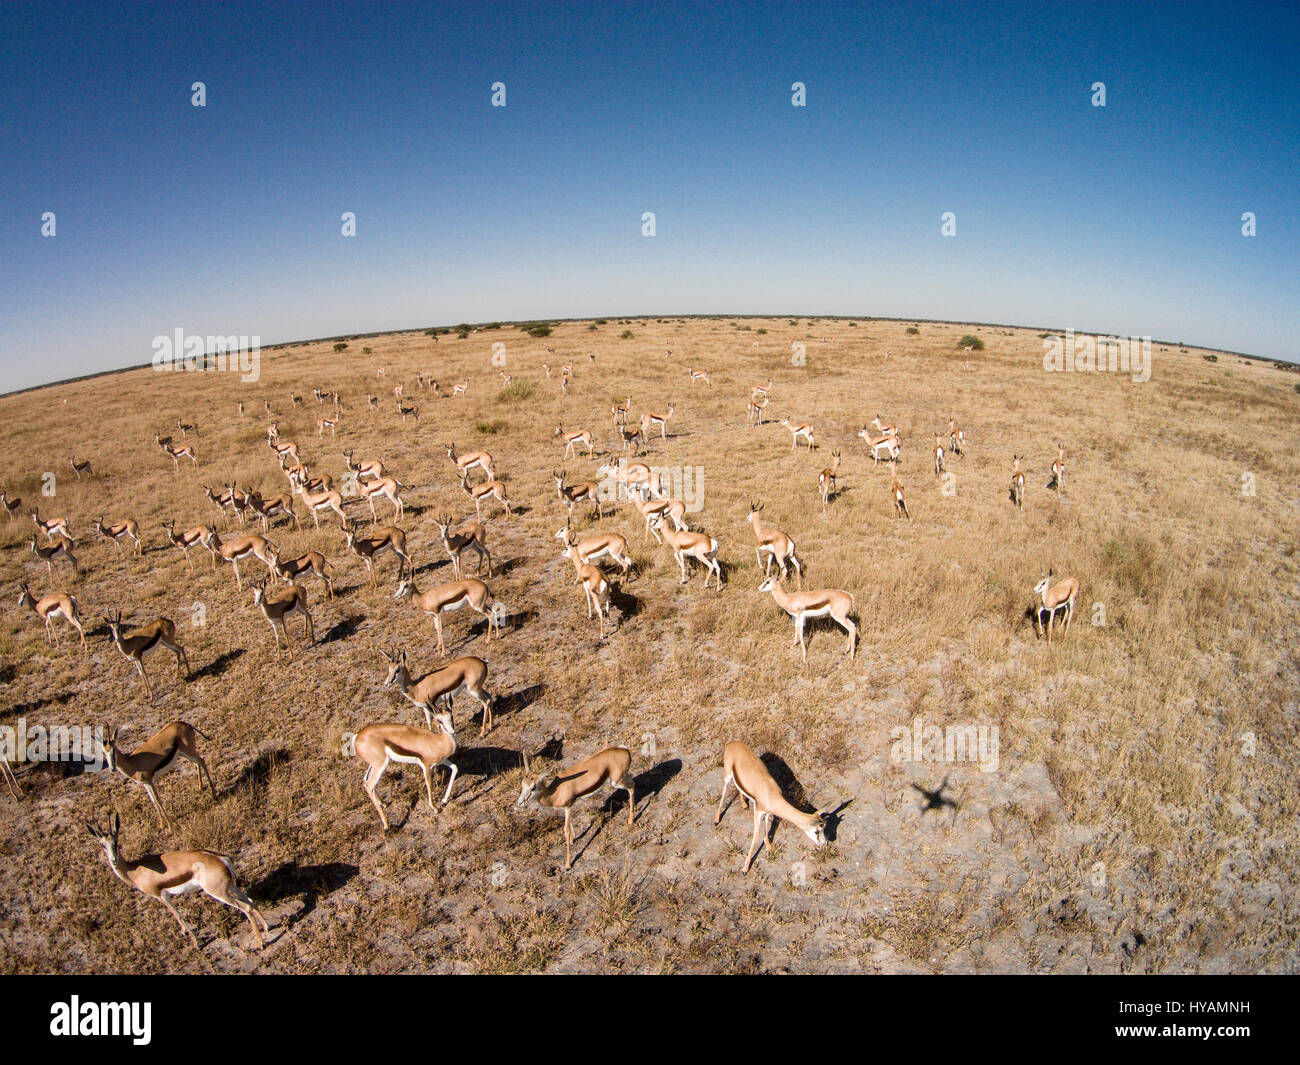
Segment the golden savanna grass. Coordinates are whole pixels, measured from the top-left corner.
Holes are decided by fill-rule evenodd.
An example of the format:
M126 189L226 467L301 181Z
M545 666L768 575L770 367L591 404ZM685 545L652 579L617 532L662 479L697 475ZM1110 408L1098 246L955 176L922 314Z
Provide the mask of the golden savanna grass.
M27 548L31 519L0 523L2 725L119 724L127 744L180 717L203 729L219 800L200 793L192 766L161 780L177 829L164 832L143 794L119 777L19 765L22 802L0 791L0 970L80 972L1294 971L1297 933L1297 414L1296 376L1269 364L1155 344L1152 378L1044 372L1038 330L879 321L672 319L561 323L543 340L509 327L432 341L420 332L266 350L256 384L227 373L129 372L0 398L0 484L47 516L70 515L84 576L60 568L53 583ZM343 475L342 448L382 461L409 489L404 523L422 589L451 577L430 519L473 516L441 444L491 451L518 515L487 509L493 596L508 612L503 639L488 644L482 621L459 612L447 624L448 652L484 656L498 701L496 729L481 740L468 701L456 702L459 777L451 804L430 812L416 770L390 770L380 789L395 829L385 838L339 737L375 720L423 721L383 680L381 649L404 646L416 674L437 666L431 621L394 597L394 559L384 559L373 591L333 520L270 532L286 555L319 549L335 566L338 598L305 581L320 642L307 649L295 620L293 664L278 665L265 622L229 572L195 551L193 577L160 531L217 520L200 487L234 481L272 495L287 489L265 440L264 398L314 471ZM647 542L629 504L597 523L579 506L575 524L625 534L637 566L632 580L615 579L617 631L602 643L554 535L564 522L549 472L590 479L600 458L564 461L553 430L588 428L618 457L609 406L630 393L634 413L676 405L667 440L650 436L650 463L703 469L703 510L687 518L720 541L726 587L705 593L698 567L685 587L667 549ZM274 933L259 953L241 916L197 895L178 903L204 946L191 949L163 908L115 879L81 823L120 810L126 855L197 845L229 853ZM715 830L722 744L736 737L770 755L792 801L839 809L825 850L783 825L746 879L739 872L752 824L735 800ZM574 870L565 874L559 814L517 809L521 750L569 762L615 743L633 750L639 815L629 830L621 796L578 804ZM838 628L813 622L806 666L792 646L793 624L758 587L749 502L796 541L811 586L851 590L862 641L852 664ZM924 724L998 726L999 767L892 760L892 728ZM109 643L100 615L118 609L135 622L172 617L195 674L178 681L166 653L147 660L156 702ZM39 620L16 606L22 580L38 593L64 586L79 598L90 649L46 645ZM1049 567L1082 583L1073 626L1050 647L1033 632L1032 587ZM900 427L910 523L892 516L888 476L854 435L877 414ZM175 470L152 440L181 419L198 423L200 467ZM97 516L139 520L147 551L133 559L90 537ZM930 455L951 416L966 431L968 454L947 459L956 492L945 494ZM346 403L336 439L316 436L313 387L340 390ZM416 388L416 373L471 384L467 399L436 399ZM749 390L774 378L768 425L746 426ZM823 518L816 480L840 449L839 492ZM792 451L783 415L815 423L819 449ZM1017 513L1008 496L1012 453L1025 455L1026 505ZM423 418L402 425L390 390L400 380ZM1066 446L1065 494L1046 488L1058 441ZM508 391L491 359L495 341L506 344ZM78 483L66 461L74 450L96 473ZM568 396L559 393L558 366L575 364ZM689 383L687 364L709 371L712 387ZM962 334L979 335L987 350L962 353ZM806 366L791 366L791 342L806 344ZM922 809L946 777L945 805ZM44 472L55 473L56 495L40 496ZM348 513L365 526L369 508L352 500Z

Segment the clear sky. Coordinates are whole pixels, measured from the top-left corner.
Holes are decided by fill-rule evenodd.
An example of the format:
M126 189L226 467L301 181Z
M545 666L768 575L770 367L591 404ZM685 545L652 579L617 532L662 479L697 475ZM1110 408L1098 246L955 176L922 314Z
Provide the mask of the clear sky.
M1300 4L1203 4L524 4L74 3L0 6L0 391L150 360L157 334L257 334L264 342L471 321L672 313L845 314L1003 322L1143 335L1300 361ZM940 236L942 212L956 212L956 237ZM341 236L342 212L356 212L357 236ZM190 105L193 82L206 83L206 108ZM41 236L43 212L56 212L56 237ZM644 211L656 212L657 236L641 236ZM807 107L791 106L793 82L805 83ZM1106 107L1090 105L1095 81L1106 83ZM506 83L506 107L490 106L496 81ZM1245 211L1256 214L1257 236L1241 235Z

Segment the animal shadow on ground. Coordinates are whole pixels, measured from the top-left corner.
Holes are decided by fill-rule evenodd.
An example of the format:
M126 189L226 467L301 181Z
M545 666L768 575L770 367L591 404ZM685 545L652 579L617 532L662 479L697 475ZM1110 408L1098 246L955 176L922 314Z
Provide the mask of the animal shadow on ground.
M356 633L365 619L365 615L353 615L344 618L337 622L318 640L318 644L325 644L345 640Z
M291 753L287 747L280 747L261 752L254 760L243 768L234 782L224 789L223 795L233 795L245 787L252 787L265 784L272 770L288 763L291 759Z
M315 909L321 896L330 894L344 886L359 873L359 866L337 862L303 866L291 861L282 864L255 884L250 885L248 889L255 903L271 907L291 897L301 897L303 905L299 911L285 919L285 928L289 927L301 920Z
M499 717L508 717L525 709L539 699L545 691L545 686L541 684L533 684L514 692L497 697L493 705L493 712L494 724Z
M807 812L816 808L816 803L811 799L786 762L777 755L767 751L759 758L766 767L787 800L800 811ZM850 802L843 802L833 811L826 813L826 838L833 843L841 812L848 806ZM776 826L772 827L772 835L775 836Z
M219 656L211 662L194 672L186 679L190 681L218 677L224 674L231 664L248 652L243 648L234 648Z

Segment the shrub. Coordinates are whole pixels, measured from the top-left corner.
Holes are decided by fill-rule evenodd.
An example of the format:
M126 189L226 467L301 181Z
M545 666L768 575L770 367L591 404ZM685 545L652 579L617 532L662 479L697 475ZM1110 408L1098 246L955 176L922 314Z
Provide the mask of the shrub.
M348 348L348 343L343 341L334 343L333 349L336 353L344 351Z
M495 435L501 432L507 427L507 423L499 418L488 422L481 421L475 423L474 428L477 433L484 435Z
M598 327L594 324L589 324L587 328L588 331L596 331Z
M457 332L457 339L464 340L469 337L469 332L466 330Z
M1213 362L1217 362L1218 358L1217 354L1206 354L1202 356L1206 361Z
M914 326L909 326L906 330L907 335L919 335L920 331L918 327Z
M630 329L625 329L620 335L620 339L632 339L634 335Z
M363 354L367 355L372 354L372 349L369 345L362 348Z
M530 379L524 379L513 381L498 394L498 402L515 402L525 400L532 396L535 390L535 383Z
M471 327L466 323L460 323L454 327L454 331L459 334L461 333L468 334Z
M594 324L598 326L602 326L608 324L608 319L599 318L601 319L596 319Z
M957 343L958 348L964 348L968 346L978 351L984 350L984 344L980 338L969 335L964 335Z

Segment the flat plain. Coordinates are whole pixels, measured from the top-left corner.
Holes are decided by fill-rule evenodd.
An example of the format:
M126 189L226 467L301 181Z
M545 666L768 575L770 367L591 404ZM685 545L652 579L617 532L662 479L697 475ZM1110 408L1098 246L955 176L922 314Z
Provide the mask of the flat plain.
M218 798L201 791L192 765L159 779L176 827L164 830L143 792L115 774L16 764L22 799L0 787L0 972L1296 972L1300 911L1297 661L1300 377L1270 363L1156 343L1149 382L1116 373L1045 373L1039 329L856 319L663 318L556 323L543 339L509 326L432 339L422 331L264 349L256 383L232 373L136 370L0 398L0 483L24 508L0 528L0 726L116 725L127 747L178 718L201 728ZM430 811L417 768L391 768L379 788L394 829L384 835L342 737L376 720L423 724L417 709L388 687L382 651L404 648L417 675L440 665L431 620L394 595L396 563L387 555L373 590L333 516L270 527L284 557L319 550L335 568L336 598L306 580L318 642L309 648L292 620L293 662L279 661L250 591L196 549L192 575L160 525L233 527L203 495L232 481L272 496L289 490L266 438L266 402L312 472L344 478L343 448L381 461L405 486L405 528L421 590L452 578L432 519L474 517L443 445L491 452L517 513L484 508L503 638L463 610L447 621L448 656L483 656L497 702L495 728L481 739L473 701L455 700L458 777L450 804ZM616 629L602 641L555 534L565 524L551 470L580 482L623 454L609 408L630 395L632 414L675 408L642 462L690 472L702 505L686 521L717 539L726 583L716 592L695 566L688 582L625 500L600 519L576 507L577 532L621 532L635 562L628 578L611 569ZM203 947L194 951L163 907L115 878L82 823L121 813L124 854L202 846L229 854L273 932L259 952L241 915L197 894L177 902ZM752 820L735 799L715 828L723 744L735 738L762 753L796 806L833 808L828 845L818 850L786 823L743 876ZM517 806L524 749L538 765L566 764L613 744L630 748L637 781L636 823L607 791L575 806L575 863L566 873L560 815ZM795 540L808 587L851 591L861 638L852 662L834 625L813 621L804 665L788 617L763 592L749 505ZM110 642L102 617L120 609L128 622L173 618L193 671L179 680L167 651L146 659L155 699ZM997 730L997 764L897 757L898 735L919 727ZM1073 624L1049 645L1035 633L1033 588L1048 569L1081 583ZM18 598L24 580L37 595L63 588L77 597L89 648L65 628L56 648ZM856 434L876 416L898 426L909 520L894 515L888 474ZM82 576L56 561L54 578L29 550L34 502L44 517L69 516ZM138 520L145 549L137 558L92 533L97 517ZM176 421L195 422L198 463L174 468L153 434L177 436ZM317 434L314 387L342 394L337 436ZM556 427L593 430L597 455L564 458ZM952 418L967 444L934 472L933 442ZM816 476L841 452L836 493L823 514ZM750 389L772 380L764 425L747 423ZM793 448L784 418L815 424L817 449ZM436 398L416 377L470 382L466 396ZM1009 499L1012 455L1024 455L1024 507ZM400 381L422 417L402 422L392 389ZM1047 487L1059 443L1066 451L1064 492ZM348 517L369 526L367 504L349 499ZM68 455L94 467L78 481Z

